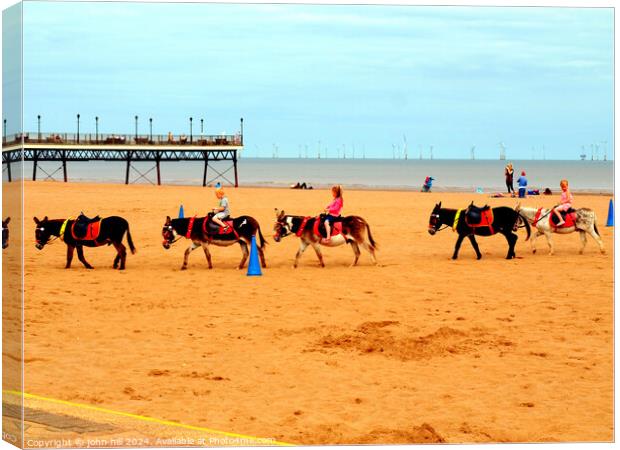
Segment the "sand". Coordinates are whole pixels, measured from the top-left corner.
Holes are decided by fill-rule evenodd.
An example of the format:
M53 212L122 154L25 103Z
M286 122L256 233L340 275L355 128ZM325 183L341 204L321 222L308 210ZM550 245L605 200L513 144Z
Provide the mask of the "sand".
M508 248L503 236L478 239L484 258L478 262L468 242L464 242L458 262L450 259L456 236L450 229L431 237L427 232L430 211L437 200L447 207L463 207L471 202L515 206L515 199L492 199L480 194L355 191L345 191L345 213L365 216L379 245L377 268L363 252L359 267L349 268L353 255L349 246L323 250L327 267L321 269L311 248L303 256L298 270L291 267L299 241L291 236L276 244L272 239L275 207L297 214L316 214L331 198L327 191L244 188L227 190L233 213L257 217L269 242L266 252L268 266L262 277L249 277L235 268L241 257L240 247L212 248L214 269L209 271L201 249L191 254L188 271L179 271L188 241L180 241L167 251L163 249L161 231L166 215L176 216L181 203L187 215L202 214L217 202L211 189L196 187L27 182L25 213L25 392L193 425L296 444L466 442L609 441L613 440L613 229L604 227L609 197L577 195L575 205L594 208L608 253L602 256L591 238L584 255L579 255L579 235L555 236L556 255L547 256L545 238L538 239L539 254L533 255L520 229L516 260L504 260ZM120 215L128 219L138 254L128 256L126 272L112 270L113 247L84 250L95 270L86 270L75 257L72 268L65 271L65 245L57 241L40 252L34 248L34 216L60 219L81 211L93 215ZM555 197L530 197L521 203L528 206L552 206ZM36 438L43 427L31 427L26 437ZM20 356L5 351L3 361Z

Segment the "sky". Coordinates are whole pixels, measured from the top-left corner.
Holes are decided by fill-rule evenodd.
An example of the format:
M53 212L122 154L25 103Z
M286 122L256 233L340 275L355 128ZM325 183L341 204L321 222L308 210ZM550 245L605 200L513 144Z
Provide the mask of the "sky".
M245 156L271 157L276 147L280 157L296 157L300 154L342 156L390 157L407 149L409 157L428 156L432 145L434 158L468 158L474 145L476 158L498 158L501 141L510 159L553 159L578 159L584 145L587 155L595 144L613 156L613 10L609 8L520 8L412 6L377 6L99 3L28 2L24 2L23 47L24 129L36 131L39 113L43 132L75 132L77 112L81 114L80 131L95 133L95 116L99 116L99 132L134 133L134 115L138 115L139 133L148 134L148 118L153 118L153 134L189 134L189 116L194 118L193 134L200 134L199 119L204 118L205 134L236 133L243 116ZM15 78L3 63L3 88Z

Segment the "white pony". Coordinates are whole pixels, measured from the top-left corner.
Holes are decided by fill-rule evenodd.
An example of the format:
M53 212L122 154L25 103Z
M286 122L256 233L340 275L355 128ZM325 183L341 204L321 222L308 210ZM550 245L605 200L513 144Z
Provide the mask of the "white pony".
M538 208L522 207L519 202L514 209L527 219L530 223L536 227L537 232L532 234L531 243L533 253L536 253L535 241L537 236L545 235L550 249L550 255L554 254L554 246L551 233L568 234L577 231L579 232L582 245L580 251L582 255L586 244L586 232L590 234L598 244L601 253L606 253L603 244L597 228L597 219L594 211L588 208L580 208L575 210L576 214L575 226L557 228L550 224L551 216L554 214L552 209L540 208L540 214ZM534 224L537 214L539 219Z

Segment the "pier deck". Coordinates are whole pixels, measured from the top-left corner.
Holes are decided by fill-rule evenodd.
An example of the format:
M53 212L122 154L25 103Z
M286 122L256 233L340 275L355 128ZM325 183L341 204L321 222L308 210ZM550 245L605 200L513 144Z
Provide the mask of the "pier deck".
M35 132L36 138L32 139L33 132L4 137L2 145L2 158L3 170L7 170L8 181L12 181L11 164L23 161L33 162L33 170L32 179L36 181L38 165L42 162L61 162L64 182L68 181L67 166L68 162L85 161L118 161L126 163L125 184L129 184L131 168L139 174L135 181L145 178L149 172L156 169L156 184L161 185L160 163L164 162L195 161L202 161L204 165L203 186L207 185L207 176L210 167L216 174L215 179L221 178L238 187L238 170L237 165L240 152L243 148L243 133L232 135L194 136L166 136L120 135L116 134L94 135L48 134L44 137ZM230 161L232 166L228 170L221 172L209 165L216 161ZM143 173L131 165L135 162L154 162L153 168ZM234 181L228 179L225 175L231 168L234 172Z

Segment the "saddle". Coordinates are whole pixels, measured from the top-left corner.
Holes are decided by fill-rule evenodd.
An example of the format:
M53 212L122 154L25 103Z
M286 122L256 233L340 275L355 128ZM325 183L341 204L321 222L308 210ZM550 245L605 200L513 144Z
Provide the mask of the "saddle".
M228 229L220 226L212 221L213 213L209 213L205 218L202 224L202 229L204 234L210 237L217 236L224 236L233 234L237 238L239 237L236 231L233 226L233 220L228 216L222 220L228 227Z
M95 240L98 238L100 231L100 227L101 219L98 215L94 218L90 218L81 213L78 217L74 222L71 228L72 237L76 240L89 240L87 241Z
M492 209L488 204L483 207L479 207L475 206L472 202L465 211L465 222L469 227L473 228L484 227L488 227L491 233L494 233L492 225L494 218Z
M313 226L313 233L318 236L322 238L326 238L325 218L325 214L320 214L316 219ZM331 232L330 237L342 234L342 217L336 217L331 225Z
M572 208L570 208L566 211L561 211L560 213L565 223L559 227L557 225L559 220L554 212L550 212L550 223L552 227L556 228L566 228L575 226L576 222L576 211Z

